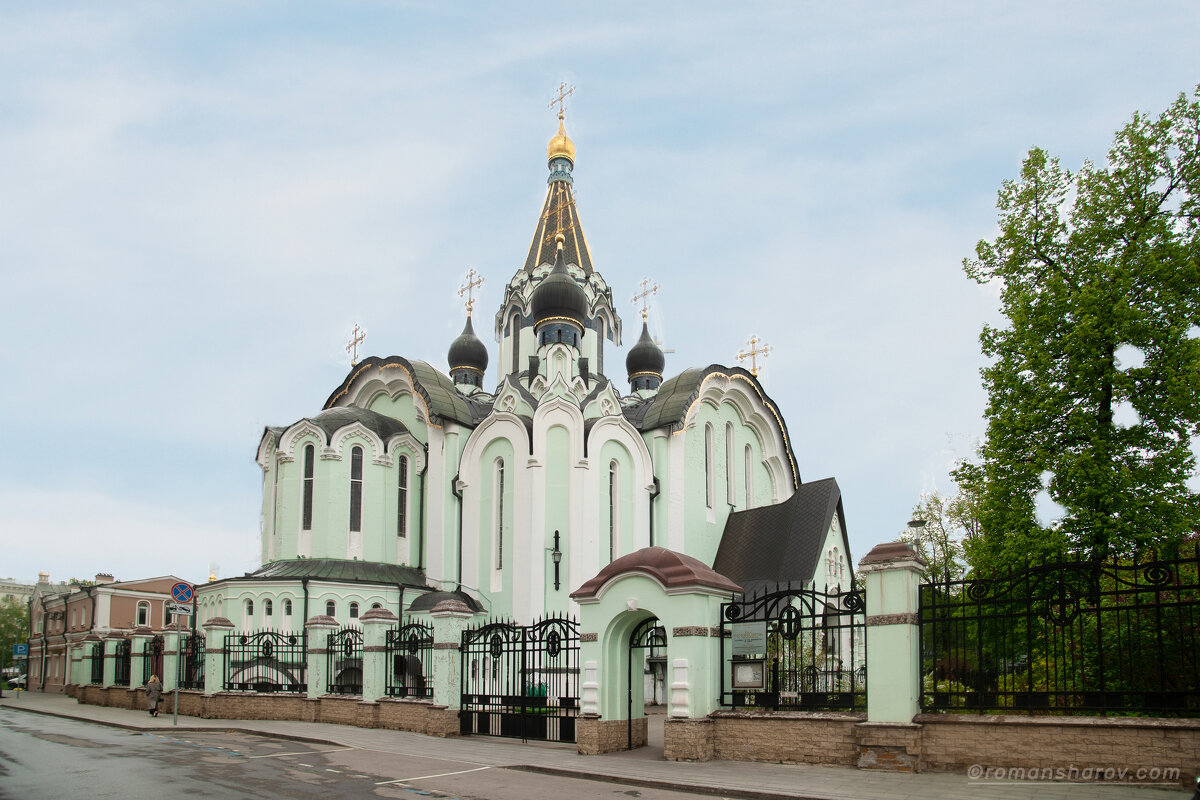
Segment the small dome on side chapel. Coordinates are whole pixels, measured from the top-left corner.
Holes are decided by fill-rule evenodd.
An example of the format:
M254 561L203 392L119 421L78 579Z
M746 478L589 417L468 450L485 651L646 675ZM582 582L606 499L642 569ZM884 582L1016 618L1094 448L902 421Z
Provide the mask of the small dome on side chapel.
M482 387L482 378L487 368L489 359L486 347L473 330L471 315L468 315L463 331L451 344L447 356L451 377L456 384L465 383L478 387Z
M647 323L643 320L641 336L628 353L626 359L627 374L633 391L644 389L657 389L661 383L665 362L665 355L649 334Z

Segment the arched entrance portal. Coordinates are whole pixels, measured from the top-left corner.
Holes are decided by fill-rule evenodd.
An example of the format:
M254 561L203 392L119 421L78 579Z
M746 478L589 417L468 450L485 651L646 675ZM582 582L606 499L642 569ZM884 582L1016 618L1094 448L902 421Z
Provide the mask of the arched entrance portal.
M638 719L645 719L646 675L650 675L652 695L654 685L660 679L653 666L658 663L665 664L665 655L667 643L666 632L657 618L651 617L641 622L630 635L629 642L627 668L628 692L627 717L627 746L631 751L634 747L634 723L636 710ZM639 746L646 744L644 740L639 742Z

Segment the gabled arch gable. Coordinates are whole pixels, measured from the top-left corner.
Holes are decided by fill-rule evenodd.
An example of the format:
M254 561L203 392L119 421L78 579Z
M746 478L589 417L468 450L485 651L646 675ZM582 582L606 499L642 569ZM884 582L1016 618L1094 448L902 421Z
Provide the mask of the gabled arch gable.
M584 421L582 413L577 406L564 397L554 397L543 401L535 413L533 423L533 453L535 457L544 457L547 450L548 429L557 426L565 427L569 435L570 444L569 463L576 464L585 458L583 451L584 433Z

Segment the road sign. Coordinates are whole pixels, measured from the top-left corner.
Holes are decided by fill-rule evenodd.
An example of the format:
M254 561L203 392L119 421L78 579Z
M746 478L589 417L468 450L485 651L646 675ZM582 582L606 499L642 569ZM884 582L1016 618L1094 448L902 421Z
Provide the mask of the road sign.
M193 609L192 605L184 603L167 603L167 611L177 616L193 616Z
M193 598L193 589L191 585L183 582L177 582L171 588L171 593L174 599L179 603L190 603Z
M13 644L13 658L17 660L28 659L28 643L19 643L17 644Z

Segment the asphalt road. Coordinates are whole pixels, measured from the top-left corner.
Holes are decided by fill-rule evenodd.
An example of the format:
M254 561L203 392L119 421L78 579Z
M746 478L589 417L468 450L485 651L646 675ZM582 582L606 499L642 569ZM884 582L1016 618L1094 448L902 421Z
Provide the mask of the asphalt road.
M683 800L697 795L540 774L464 761L289 741L238 732L139 733L61 718L23 714L0 718L0 798L18 800L49 797L116 798L123 800L224 800L228 798L398 798L443 797L461 800L527 800L531 798Z

